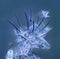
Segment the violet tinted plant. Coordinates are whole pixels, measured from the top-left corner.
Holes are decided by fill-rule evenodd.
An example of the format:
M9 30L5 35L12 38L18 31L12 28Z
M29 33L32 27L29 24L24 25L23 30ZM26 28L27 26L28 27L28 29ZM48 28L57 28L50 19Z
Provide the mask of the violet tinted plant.
M38 18L36 23L32 17L34 16L29 15L29 18L26 12L25 13L26 20L27 26L26 25L25 29L21 28L22 27L18 28L17 29L16 25L14 25L9 19L9 23L15 28L15 31L14 31L17 37L16 41L15 39L16 43L16 44L14 48L10 48L7 53L6 55L6 59L39 59L41 58L37 56L30 52L35 48L46 49L50 49L50 45L45 39L45 37L47 34L52 28L51 28L48 26L49 22L45 23L43 22L47 20L45 19L49 17L48 13L49 15L49 11L44 11L43 9L40 13L39 17ZM43 27L42 25L43 23Z

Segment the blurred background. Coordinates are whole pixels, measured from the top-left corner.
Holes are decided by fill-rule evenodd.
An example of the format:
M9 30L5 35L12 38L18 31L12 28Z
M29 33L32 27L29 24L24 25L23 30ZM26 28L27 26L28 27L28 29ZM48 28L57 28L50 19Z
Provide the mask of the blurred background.
M47 51L45 50L46 51L40 50L35 50L35 52L34 53L41 57L43 59L60 59L60 0L0 0L0 59L5 59L5 56L7 51L10 47L9 48L9 43L14 41L16 38L13 32L13 28L14 29L8 22L8 20L11 20L11 18L13 22L15 18L13 17L16 15L17 15L19 19L19 23L20 23L22 27L26 24L25 21L24 11L27 10L32 10L34 14L38 14L36 13L38 12L42 9L45 10L49 10L50 12L50 14L48 15L52 16L48 19L51 19L50 22L52 28L53 28L48 34L46 37L46 39L51 45L51 49Z

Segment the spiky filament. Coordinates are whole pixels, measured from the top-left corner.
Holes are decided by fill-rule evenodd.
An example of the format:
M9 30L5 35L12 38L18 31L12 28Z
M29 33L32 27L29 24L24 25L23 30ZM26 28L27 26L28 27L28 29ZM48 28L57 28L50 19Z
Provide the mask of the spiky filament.
M43 23L46 20L47 17L50 17L48 15L49 12L48 11L43 11L41 12L41 17L40 20L37 20L37 23L32 19L33 16L30 15L29 17L31 18L28 18L27 12L25 12L26 22L27 23L27 26L26 27L28 28L25 30L21 28L20 29L18 27L16 27L16 25L13 24L12 22L9 20L9 23L16 29L16 32L18 31L18 33L14 33L18 35L16 40L16 43L18 43L14 48L11 49L12 52L14 52L14 53L12 53L13 57L12 58L13 59L14 56L15 59L19 59L20 58L20 59L41 59L35 55L31 53L31 50L33 50L33 48L50 49L50 44L45 40L44 36L45 37L45 35L52 29L48 27L49 22L45 24L45 23ZM8 53L8 52L10 52L10 50L8 50L8 52L7 52L7 56L6 56L7 57L6 59L8 59L10 53ZM40 26L41 26L41 24L45 25L42 28ZM29 54L32 54L32 55L29 55ZM19 24L18 24L19 25ZM39 28L40 27L40 28ZM20 57L19 57L20 56Z

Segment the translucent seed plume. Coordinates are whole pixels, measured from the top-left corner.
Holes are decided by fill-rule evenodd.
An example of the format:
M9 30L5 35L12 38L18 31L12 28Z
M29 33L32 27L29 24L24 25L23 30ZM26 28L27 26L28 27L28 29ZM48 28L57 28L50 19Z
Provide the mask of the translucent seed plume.
M17 37L17 40L16 38L14 45L16 42L16 45L8 50L6 55L6 59L42 59L40 57L35 55L35 54L32 53L32 50L35 48L46 49L50 49L50 45L45 39L45 37L47 34L52 28L51 28L47 25L50 23L42 23L49 17L48 13L49 15L49 11L46 11L42 10L40 15L40 19L36 22L35 23L34 19L31 18L31 15L29 16L30 18L28 18L28 16L26 12L25 13L26 20L27 26L24 28L26 29L24 29L20 27L20 29L18 28L9 20L9 22L15 29L15 33ZM32 17L33 17L33 16L32 15ZM32 22L32 23L31 24L31 22ZM43 24L43 27L42 25Z

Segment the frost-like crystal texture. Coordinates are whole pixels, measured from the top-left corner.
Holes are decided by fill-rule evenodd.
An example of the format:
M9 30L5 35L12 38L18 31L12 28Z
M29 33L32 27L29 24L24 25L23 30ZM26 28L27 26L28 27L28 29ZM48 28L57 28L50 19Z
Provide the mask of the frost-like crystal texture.
M46 37L47 33L52 29L48 26L49 22L45 22L46 20L49 16L48 13L49 15L49 11L46 11L42 10L39 14L37 18L37 21L35 21L33 20L33 16L29 15L27 15L26 11L25 13L26 21L27 25L24 29L20 27L21 28L17 28L10 20L9 23L16 29L14 31L17 37L17 39L15 41L16 44L14 48L9 49L6 55L6 59L39 59L41 58L37 56L31 52L34 48L46 49L50 49L50 45L45 39L45 35Z

